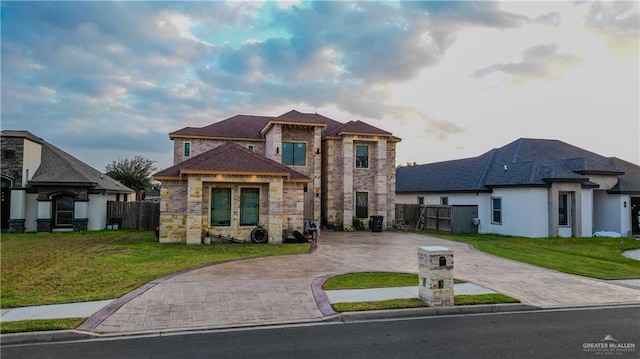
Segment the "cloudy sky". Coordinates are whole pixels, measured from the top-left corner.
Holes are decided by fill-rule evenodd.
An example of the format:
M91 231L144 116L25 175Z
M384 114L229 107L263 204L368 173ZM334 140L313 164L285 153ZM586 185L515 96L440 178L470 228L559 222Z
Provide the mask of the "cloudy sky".
M5 2L1 3L1 121L2 129L29 130L100 170L113 159L141 155L157 161L158 170L172 164L172 146L167 134L186 126L202 126L239 114L278 115L294 109L304 112L317 112L342 122L361 119L403 138L398 148L397 163L425 163L475 156L523 137L558 139L601 154L639 163L640 111L639 69L640 17L638 2L395 2Z

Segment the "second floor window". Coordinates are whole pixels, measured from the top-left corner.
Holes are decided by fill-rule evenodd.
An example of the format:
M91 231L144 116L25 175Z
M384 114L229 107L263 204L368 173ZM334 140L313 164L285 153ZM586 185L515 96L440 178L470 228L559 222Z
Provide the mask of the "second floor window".
M306 143L294 142L282 142L282 163L285 165L302 166L306 166Z
M191 143L189 142L185 142L184 145L184 157L190 157L191 149Z
M358 145L357 147L356 145L356 168L369 168L368 160L369 160L368 150L368 146L362 146Z

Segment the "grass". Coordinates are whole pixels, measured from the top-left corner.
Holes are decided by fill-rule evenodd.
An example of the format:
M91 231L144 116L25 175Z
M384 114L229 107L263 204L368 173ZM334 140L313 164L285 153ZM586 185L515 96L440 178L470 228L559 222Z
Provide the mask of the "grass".
M36 305L66 303L117 298L150 281L175 272L207 264L243 258L303 253L309 249L309 244L260 245L256 244L219 244L196 246L180 244L158 244L152 232L120 231L99 231L93 232L6 234L1 236L0 307L7 308Z
M58 330L66 330L73 329L79 326L87 318L66 318L62 319L52 319L32 320L0 322L0 333L4 334L11 333Z
M575 238L528 238L481 234L450 235L423 231L415 231L418 233L450 240L472 244L481 251L501 257L567 273L608 280L640 278L640 266L637 260L624 257L621 253L627 250L640 248L640 241L629 238L613 238L597 237Z
M359 289L393 287L418 286L419 280L418 274L382 272L364 272L360 273L353 273L331 277L323 285L324 290ZM463 283L465 282L454 278L454 283Z
M363 272L361 273L351 273L332 277L326 280L323 285L324 290L364 289L373 288L382 288L406 286L414 286L418 285L418 275L416 274L385 272ZM334 303L332 306L336 312L380 310L427 307L427 304L422 300L418 298L405 298L401 299L397 299L378 301L343 303ZM468 305L489 304L512 303L519 303L520 301L514 298L498 293L491 294L469 295L454 295L454 301L455 305ZM454 279L454 283L466 283L463 281Z

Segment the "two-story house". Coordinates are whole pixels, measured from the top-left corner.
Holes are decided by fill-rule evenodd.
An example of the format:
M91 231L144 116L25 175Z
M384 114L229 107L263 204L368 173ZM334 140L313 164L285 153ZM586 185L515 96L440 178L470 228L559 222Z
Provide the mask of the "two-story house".
M200 128L186 127L168 135L174 143L174 165L155 174L153 178L162 182L160 242L200 243L203 231L241 239L248 239L252 230L259 225L266 229L269 243L279 243L294 230L302 231L304 220L313 220L325 226L338 228L351 227L354 216L366 223L370 216L384 216L383 228L395 217L395 157L396 145L400 139L385 131L360 121L342 123L315 113L301 113L294 110L276 117L239 115Z
M27 131L2 130L1 138L2 230L12 232L39 232L85 230L103 230L107 224L107 201L126 201L128 197L133 198L134 191L81 161L57 147Z

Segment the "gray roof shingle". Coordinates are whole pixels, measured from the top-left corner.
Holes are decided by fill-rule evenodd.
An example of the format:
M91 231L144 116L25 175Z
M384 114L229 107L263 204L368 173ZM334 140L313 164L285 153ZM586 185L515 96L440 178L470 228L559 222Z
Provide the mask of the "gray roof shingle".
M500 148L492 150L478 157L423 165L399 168L396 173L396 192L401 193L432 192L467 191L471 192L490 191L491 187L508 186L546 186L553 181L571 181L580 182L585 186L597 186L589 181L588 174L599 174L618 175L620 191L640 191L639 166L613 158L607 158L594 153L557 140L533 139L522 138Z
M61 149L34 135L27 131L13 131L7 130L2 132L2 136L19 137L25 138L42 145L41 156L41 163L31 178L28 182L28 186L35 186L44 184L53 185L69 185L86 186L90 187L94 190L105 190L111 193L133 193L134 191L69 154Z

